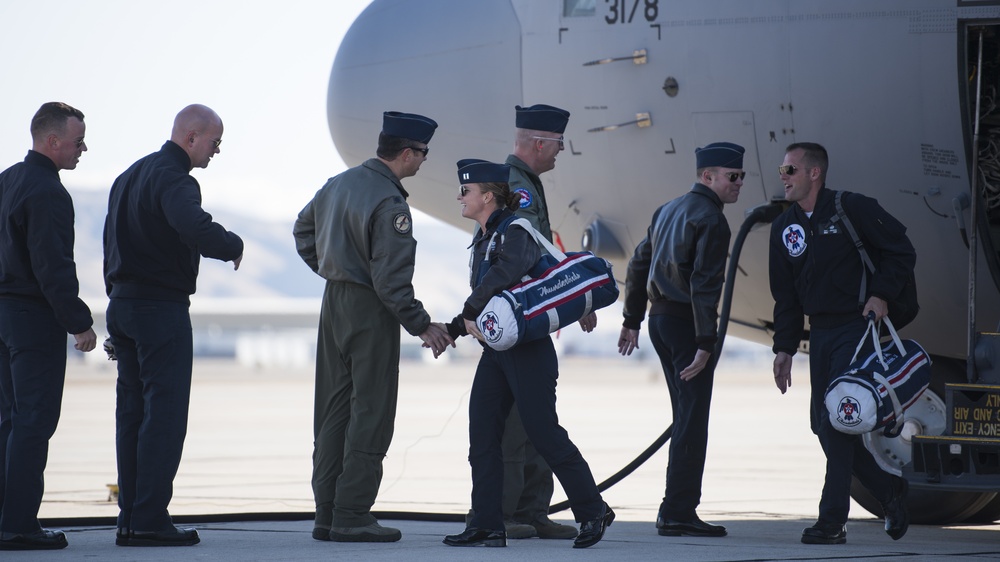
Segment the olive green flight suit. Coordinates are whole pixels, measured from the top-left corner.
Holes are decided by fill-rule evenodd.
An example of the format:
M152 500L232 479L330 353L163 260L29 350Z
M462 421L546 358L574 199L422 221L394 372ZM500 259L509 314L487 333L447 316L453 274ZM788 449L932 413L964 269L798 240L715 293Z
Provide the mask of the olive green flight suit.
M381 160L374 158L329 180L299 214L293 230L299 255L312 269L327 280L322 306L317 346L312 487L317 507L316 528L365 526L376 521L370 512L382 478L382 462L392 439L397 398L400 345L399 325L415 336L427 330L431 319L415 296L412 284L416 244L412 234L412 219L402 184Z

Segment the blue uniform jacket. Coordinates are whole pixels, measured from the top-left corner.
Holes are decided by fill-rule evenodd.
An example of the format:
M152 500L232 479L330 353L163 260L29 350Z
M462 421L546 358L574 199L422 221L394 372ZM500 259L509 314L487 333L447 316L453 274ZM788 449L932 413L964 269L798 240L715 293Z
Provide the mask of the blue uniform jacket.
M521 227L506 228L515 217L510 209L502 209L494 212L487 221L485 232L478 230L471 245L472 251L470 259L470 285L473 290L464 305L462 313L454 318L447 326L450 335L454 338L467 334L464 323L464 319L475 321L492 297L519 283L522 277L528 273L541 257L541 250L531 235ZM501 225L506 229L502 236L492 237ZM491 257L486 261L487 249Z
M189 296L195 292L200 256L227 261L236 260L243 252L243 240L212 220L212 216L202 209L200 185L190 174L190 159L181 147L168 140L160 150L139 160L115 180L110 193L109 207L104 230L104 270L107 294L113 298L135 298L189 303Z
M850 236L840 223L832 220L836 215L835 192L823 186L819 193L814 211L809 218L798 204L793 204L776 219L771 228L769 270L771 294L775 300L773 350L794 354L803 336L804 316L808 314L812 327L835 327L858 317L861 312L858 300L864 266ZM879 205L876 200L860 194L845 192L841 202L876 267L875 275L870 275L866 297L875 296L889 301L900 293L915 265L916 253L906 234L906 228Z
M46 302L52 309L58 322L69 334L83 333L93 325L90 309L78 296L79 286L73 253L75 216L71 197L60 181L57 168L51 159L35 151L29 151L23 162L13 165L0 175L0 298L23 298Z

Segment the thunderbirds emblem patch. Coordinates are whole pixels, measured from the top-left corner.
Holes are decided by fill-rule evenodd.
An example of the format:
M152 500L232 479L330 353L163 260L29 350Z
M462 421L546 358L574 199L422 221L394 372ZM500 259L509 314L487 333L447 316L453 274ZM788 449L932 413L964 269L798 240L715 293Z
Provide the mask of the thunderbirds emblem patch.
M500 340L504 330L501 328L496 313L489 311L482 317L479 328L487 342L495 343Z
M798 257L804 252L807 246L806 241L806 237L803 228L797 224L792 224L785 228L782 234L782 240L788 251L792 257Z
M844 397L841 401L837 409L837 421L843 425L848 427L858 425L861 421L858 401L850 397Z

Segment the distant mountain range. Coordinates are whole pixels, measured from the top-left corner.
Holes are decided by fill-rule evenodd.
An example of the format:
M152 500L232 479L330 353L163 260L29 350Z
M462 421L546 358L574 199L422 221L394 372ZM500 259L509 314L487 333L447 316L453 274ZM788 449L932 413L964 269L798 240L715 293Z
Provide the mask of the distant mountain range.
M233 271L232 265L209 259L202 259L196 299L239 299L244 301L294 299L320 299L325 282L303 263L296 252L291 232L295 217L284 220L267 221L227 211L207 208L214 220L241 237L245 244L245 255L239 271ZM468 291L468 252L465 248L471 238L469 234L430 218L416 216L414 234L418 241L417 264L414 281L416 296L436 319L446 316L450 318L460 310ZM107 209L107 192L91 190L71 190L76 212L76 236L75 255L81 287L81 296L94 308L101 308L106 300L103 278L103 226Z
M250 315L312 311L317 313L325 282L303 263L296 252L291 232L295 216L273 222L226 211L207 208L216 221L242 237L245 243L245 255L239 271L232 271L232 265L209 259L202 259L197 291L191 310L237 312L249 321ZM448 322L459 312L469 292L468 277L469 244L473 225L464 231L417 212L414 218L414 234L418 242L414 283L416 296L436 321ZM102 269L103 258L102 235L107 203L107 193L87 190L71 190L76 210L76 259L81 287L81 295L97 314L103 313L106 303ZM614 355L621 324L621 306L617 303L598 313L599 321L595 333L585 334L576 325L562 329L556 344L567 353L590 355ZM727 354L744 352L747 347L768 352L767 348L732 339L727 345ZM640 356L652 354L652 348L643 329Z

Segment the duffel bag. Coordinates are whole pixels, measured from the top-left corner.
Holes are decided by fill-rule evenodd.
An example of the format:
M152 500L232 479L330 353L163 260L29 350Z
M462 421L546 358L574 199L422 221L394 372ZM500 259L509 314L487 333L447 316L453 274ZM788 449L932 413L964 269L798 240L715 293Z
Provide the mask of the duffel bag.
M619 291L609 262L589 252L563 253L542 236L522 217L511 222L528 231L543 250L540 260L520 283L491 298L476 320L487 345L498 351L506 350L520 343L536 340L577 321L594 311L612 304L618 299Z
M849 434L861 434L881 429L888 438L898 436L903 427L905 410L915 402L930 384L931 359L919 343L912 340L901 340L888 318L883 318L890 336L884 345L880 344L878 337L879 327L871 320L857 348L848 370L831 380L825 395L825 403L831 423L836 430ZM858 357L870 333L874 351L866 356Z

